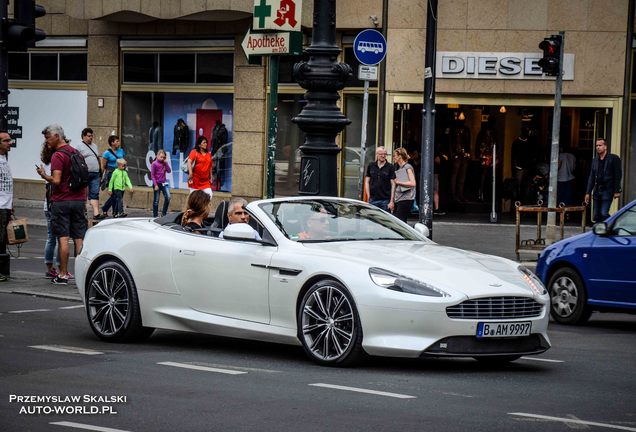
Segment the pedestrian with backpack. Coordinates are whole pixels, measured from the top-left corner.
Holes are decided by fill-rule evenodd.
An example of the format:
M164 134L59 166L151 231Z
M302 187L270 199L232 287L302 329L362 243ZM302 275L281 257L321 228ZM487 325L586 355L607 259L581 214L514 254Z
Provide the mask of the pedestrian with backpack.
M86 197L88 181L88 168L81 154L66 142L63 128L57 124L53 124L46 127L42 132L45 138L45 142L54 153L51 158L51 174L49 175L39 166L36 172L46 181L52 184L51 199L51 227L53 234L58 241L60 266L58 275L51 280L53 284L67 284L72 275L68 270L69 252L69 239L73 238L75 257L80 253L87 228L87 222L85 214Z
M108 137L108 143L110 148L103 153L101 162L102 164L102 172L103 172L101 184L101 190L107 190L113 173L117 168L117 160L125 158L125 152L121 147L120 138L116 135L112 135ZM108 216L108 211L114 204L115 198L111 195L102 207L102 216L99 218L102 219ZM112 215L116 215L114 211Z

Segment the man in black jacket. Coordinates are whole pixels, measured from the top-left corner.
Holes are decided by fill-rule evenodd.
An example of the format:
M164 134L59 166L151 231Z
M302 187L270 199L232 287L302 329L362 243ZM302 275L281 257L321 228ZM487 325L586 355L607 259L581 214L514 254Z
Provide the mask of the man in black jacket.
M589 204L591 194L594 200L594 222L601 222L605 220L609 217L609 209L613 200L620 197L622 172L620 158L614 154L608 153L606 140L603 138L597 138L596 143L596 149L598 156L593 160L586 190L585 203Z

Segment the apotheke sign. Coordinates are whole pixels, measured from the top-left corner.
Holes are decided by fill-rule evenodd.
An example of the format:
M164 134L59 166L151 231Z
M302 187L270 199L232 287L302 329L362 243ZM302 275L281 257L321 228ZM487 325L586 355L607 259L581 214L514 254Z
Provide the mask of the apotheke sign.
M531 80L539 80L549 78L542 75L542 69L538 66L538 62L542 57L540 53L479 52L451 52L441 51L437 53L436 72L436 78L486 79ZM564 54L563 80L574 80L574 54Z

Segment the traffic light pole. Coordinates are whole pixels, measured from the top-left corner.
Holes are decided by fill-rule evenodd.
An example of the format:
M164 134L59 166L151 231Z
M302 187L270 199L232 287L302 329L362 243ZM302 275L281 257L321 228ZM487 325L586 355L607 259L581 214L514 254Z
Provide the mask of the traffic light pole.
M559 32L560 39L559 62L559 69L556 77L554 110L553 114L552 135L549 182L548 208L556 208L557 204L558 166L561 111L562 85L563 75L564 50L565 32ZM548 212L546 232L546 239L549 245L556 241L556 212Z
M8 69L7 65L8 61L8 52L6 48L6 44L4 38L8 16L8 0L0 0L0 35L3 39L0 43L0 130L7 130L8 124L7 118L8 112L8 97L9 93L8 86Z

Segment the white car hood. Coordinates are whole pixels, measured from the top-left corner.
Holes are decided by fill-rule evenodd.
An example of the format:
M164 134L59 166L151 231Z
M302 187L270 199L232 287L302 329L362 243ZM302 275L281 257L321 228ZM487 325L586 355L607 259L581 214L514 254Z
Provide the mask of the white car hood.
M524 280L522 274L517 270L518 264L504 258L443 246L433 243L405 241L354 241L350 242L337 242L304 244L308 248L319 250L330 256L338 255L346 263L355 262L363 266L376 267L431 284L452 294L464 294L471 297L482 295L488 296L499 295L534 295L533 291Z

